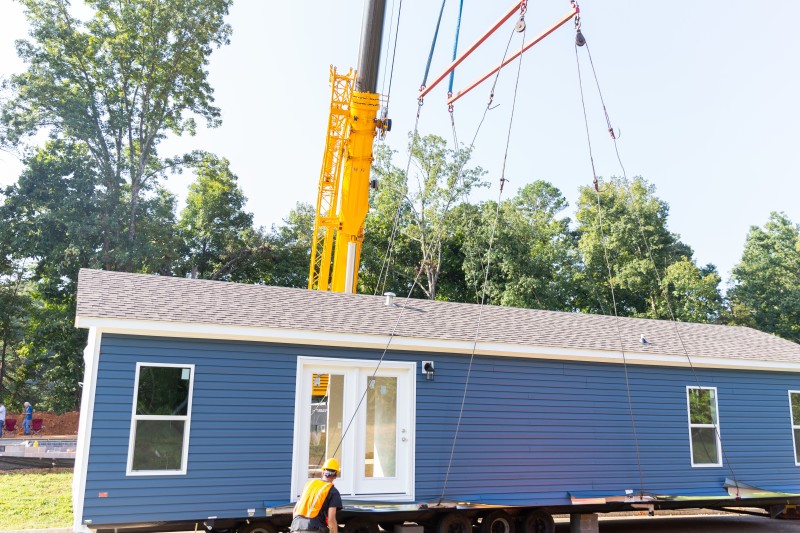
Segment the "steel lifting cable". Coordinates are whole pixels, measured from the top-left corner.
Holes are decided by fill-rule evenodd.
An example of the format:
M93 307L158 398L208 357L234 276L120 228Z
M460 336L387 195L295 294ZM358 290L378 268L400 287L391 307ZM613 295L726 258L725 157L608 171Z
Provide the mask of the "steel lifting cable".
M367 386L361 396L357 405L353 412L331 457L335 457L341 447L344 440L370 389L370 385L374 380L384 360L402 318L411 299L412 294L417 285L423 269L419 269L405 298L399 314L393 326L388 339L379 359L374 371L368 381ZM397 225L397 221L399 217L400 208L399 207L395 219L395 223L389 245L390 250L396 233ZM414 133L416 135L419 121L421 105L420 105L416 117ZM411 160L410 154L406 174L407 175ZM389 253L391 252L387 250L387 261ZM387 278L388 276L388 265L387 267Z
M403 0L399 0L399 6L397 12L397 25L394 27L395 29L394 41L392 49L389 76L388 90L383 93L383 88L386 87L386 72L384 69L384 75L382 83L382 92L386 97L386 105L383 111L383 118L386 119L389 113L389 105L391 97L391 92L393 80L393 75L396 56L399 33L402 11L402 4ZM394 2L393 0L392 9L392 17L390 23L390 30L394 22ZM387 46L387 58L388 60L389 51Z
M402 11L402 0L399 0L399 4L397 12L397 25L394 26L395 30L394 41L392 49L391 64L389 76L388 90L383 93L386 97L386 104L382 112L382 118L387 119L389 112L389 106L391 99L391 91L392 87L394 70ZM375 286L374 294L376 294L381 283L381 278L386 267L387 271L387 279L390 260L391 248L400 211L398 210L395 217L392 233L390 235L390 243L381 266ZM390 30L394 22L394 0L392 6L392 15L390 23ZM386 72L384 69L384 75L382 83L382 92L386 85ZM387 59L388 61L389 50L387 45ZM419 111L417 114L417 123L419 119ZM385 279L384 286L381 292L385 289ZM415 124L415 131L417 127Z
M380 286L383 293L388 277L393 246L399 224L399 220L402 210L403 202L401 198L396 212L390 237L375 287L375 294ZM442 0L432 41L423 76L421 87L421 91L425 87L429 73L437 41L444 10L446 4L446 0ZM416 139L421 111L424 102L422 98L419 98L415 124L411 138L413 143ZM405 172L406 181L408 176L412 159L411 145ZM395 39L395 46L396 48L397 39ZM399 6L402 7L402 0Z
M478 318L465 380L465 384L448 463L441 495L437 504L440 505L444 498L452 466L457 441L463 416L471 373L481 328L491 262L491 256L495 234L500 215L502 197L506 180L505 174L518 92L520 75L522 66L522 56L520 53L512 103L512 107L510 115L500 179L500 184L495 214L487 250L487 254ZM525 41L524 10L520 16L522 22L523 46ZM493 84L492 93L495 89Z
M389 242L384 258L374 292L376 295L379 288L383 293L388 277L393 245L399 225L399 219L403 205L402 200L398 205L394 220ZM446 0L443 0L432 41L431 47L424 73L421 87L425 88L437 39ZM424 102L423 98L419 98L415 126L411 137L413 143L416 138L421 110ZM463 4L462 0L454 46L454 54L456 54ZM458 146L457 136L451 107L451 122L454 139L454 147L457 152ZM470 154L486 115L485 110L469 149ZM409 147L409 154L404 176L408 178L412 158L411 147ZM461 173L466 160L458 170L457 175ZM495 80L495 86L499 77L499 73Z
M367 382L367 386L361 396L351 416L333 453L328 456L335 457L342 445L344 440L368 393L371 384L374 380L384 360L402 318L411 299L411 295L417 284L423 269L419 269L405 298L399 314L390 332L389 337L379 359L374 371ZM317 465L321 464L324 459L324 456L318 460Z
M460 29L463 12L463 0L460 0L456 29L453 48L452 61L456 61L457 57ZM449 103L448 110L450 115L452 132L453 134L454 149L457 150L459 145L454 116L454 106ZM448 91L448 98L452 96L452 93L454 81L455 69L450 72L449 78Z
M601 236L601 240L611 294L616 329L623 361L623 365L628 407L634 439L637 466L640 482L640 497L643 493L645 486L635 416L633 412L632 399L626 353L624 346L617 306L613 274L609 257L606 237L603 227L601 199L595 164L594 162L583 88L578 55L578 45L576 41L575 48L579 86L589 154L592 169L593 181L593 187L596 193L598 213L598 226ZM576 19L576 31L580 33L580 22Z
M395 218L389 244L387 248L376 285L375 293L381 285L381 275L383 277L382 293L384 289L388 275L392 247L398 226L402 203L398 207ZM469 147L469 153L471 153L487 114L492 108L494 93L502 68L497 70L488 101ZM437 39L440 25L446 0L443 0L432 42L420 90L424 90L427 80ZM451 123L455 150L458 151L458 138L451 106L450 105ZM422 96L418 100L418 107L416 121L412 139L416 138L420 113L424 102ZM460 29L460 24L463 8L463 0L461 10L460 8L454 47L454 56L457 51L457 46ZM514 32L512 31L502 58L501 63L505 62ZM412 158L410 151L405 173L406 179L409 173ZM524 20L524 15L526 11L526 4L523 0L520 8L521 16ZM466 164L464 160L456 173L459 175ZM451 75L451 84L453 79Z
M589 45L581 35L586 49L594 79L603 110L608 132L613 142L617 159L623 174L623 179L637 222L641 238L654 271L659 287L663 284L663 280L654 257L650 243L644 232L644 225L629 185L626 172L619 151L618 143L619 135L613 128L603 97L602 92L592 58ZM700 380L693 362L680 331L669 296L668 291L664 291L663 296L668 309L673 327L688 363L695 382L699 389L703 390ZM718 423L714 423L715 434L720 444L720 450L727 464L736 488L736 498L740 500L739 484L734 469L722 440L718 427ZM580 81L580 62L576 45L576 60L578 64L578 73ZM597 179L595 174L594 183L597 191ZM583 90L581 85L581 97L583 102ZM576 25L579 32L580 25L578 21ZM584 118L586 121L586 113L584 104ZM600 206L598 202L598 215L600 212ZM588 137L588 121L587 126L587 139ZM593 173L594 171L594 164L592 160Z
M389 273L394 242L398 231L400 218L405 199L405 187L404 190L399 191L401 196L399 200L393 223L392 229L387 247L376 284L375 290L376 294L380 285L382 294L384 292ZM417 137L420 117L423 102L419 101L416 116L415 123L411 138L412 142ZM406 184L412 160L412 153L411 146L409 146L409 154L407 160L406 168L404 174ZM383 284L381 287L381 278L383 278Z
M482 307L485 301L486 286L488 282L488 276L490 265L491 244L493 240L499 214L500 204L500 196L499 199L491 235L483 286L483 294L480 303L481 307L478 325L469 368L471 372L472 362L476 348L478 336L480 331L480 322L482 314ZM371 378L372 381L383 361L413 292L416 287L423 269L419 268L405 300L404 305L392 330L389 338ZM474 134L469 149L471 153L489 110L493 109L492 105L494 98L494 94L502 68L497 71L484 112ZM505 169L517 94L522 61L520 57L514 95L514 100L508 134L509 138L507 141L501 177L500 195L502 195L505 181ZM388 265L391 252L399 224L398 224L402 202L400 203L396 214L392 232L384 263L385 268L384 286L388 273ZM337 453L356 415L368 392L369 382L368 387L364 392L354 412L345 429L333 455ZM457 432L451 450L450 463L448 467L447 474L439 504L441 503L446 489L457 437ZM412 140L416 138L423 101L421 97L418 101L418 106L414 130L412 134ZM460 426L469 379L468 374L458 423ZM504 62L508 53L513 35L516 30L511 32L503 57ZM436 243L440 242L443 228L440 228L439 233L431 242L431 251ZM412 156L410 149L405 173L406 179L410 170ZM464 160L456 173L460 175L466 163ZM431 60L429 56L424 81L426 80ZM524 19L524 9L520 18ZM380 284L380 275L376 287ZM380 273L384 272L383 265ZM437 35L439 25L437 22ZM524 42L524 29L523 31L523 44ZM437 37L434 36L434 44ZM456 152L458 148L456 144Z
M357 405L347 425L342 433L342 436L338 444L331 457L335 457L339 450L354 420L370 389L370 385L374 380L384 360L397 329L411 299L411 295L416 286L423 269L419 269L410 289L404 300L403 305L391 331L388 339L377 364Z
M492 106L494 100L495 92L502 68L496 72L490 91L487 102L478 125L475 131L467 152L471 154L478 137L489 111L494 109L498 106ZM511 31L500 63L504 63L510 49L510 47L516 28ZM457 142L457 134L452 106L450 103L448 107L451 117L451 124L453 131L454 142ZM466 159L458 170L459 175L466 164ZM472 226L473 222L470 217L467 222ZM480 302L476 291L476 301ZM524 16L525 11L523 8L522 15Z

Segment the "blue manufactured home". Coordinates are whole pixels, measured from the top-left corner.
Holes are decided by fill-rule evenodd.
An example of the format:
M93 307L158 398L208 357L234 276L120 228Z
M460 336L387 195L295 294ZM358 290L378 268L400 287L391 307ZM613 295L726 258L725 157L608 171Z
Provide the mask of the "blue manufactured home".
M434 509L437 503L464 502L475 519L486 504L545 512L737 505L736 497L770 510L800 500L800 345L747 328L632 319L417 300L389 302L380 297L87 270L80 271L76 325L89 330L73 497L76 531L136 528L163 531L193 523L210 529L272 532L288 523L284 511L327 456L337 455L343 471L336 484L347 502L360 502L351 515L370 503L393 504L396 514L383 514L381 526L409 518L402 510Z

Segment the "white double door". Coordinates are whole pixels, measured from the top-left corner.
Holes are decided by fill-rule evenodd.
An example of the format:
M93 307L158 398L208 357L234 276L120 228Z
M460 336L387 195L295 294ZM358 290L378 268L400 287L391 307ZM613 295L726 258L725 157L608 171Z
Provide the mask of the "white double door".
M341 464L341 474L335 484L343 497L367 499L387 496L398 500L413 499L415 383L415 363L383 361L379 367L375 361L298 357L298 370L294 446L292 495L296 499L308 479L319 477L322 465L327 458L335 457Z

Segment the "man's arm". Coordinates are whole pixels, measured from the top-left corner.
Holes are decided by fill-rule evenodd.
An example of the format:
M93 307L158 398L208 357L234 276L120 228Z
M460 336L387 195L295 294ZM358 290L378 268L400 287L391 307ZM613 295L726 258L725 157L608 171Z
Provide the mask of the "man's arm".
M327 523L330 533L338 533L338 525L336 521L336 514L337 510L336 507L332 506L328 509L328 519Z

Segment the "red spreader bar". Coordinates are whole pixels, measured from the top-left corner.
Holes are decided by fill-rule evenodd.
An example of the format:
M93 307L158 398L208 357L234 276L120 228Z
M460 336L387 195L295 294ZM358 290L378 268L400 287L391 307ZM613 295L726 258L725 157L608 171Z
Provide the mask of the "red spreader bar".
M498 29L510 18L518 11L527 4L527 0L524 0L514 5L510 10L472 45L449 65L445 71L428 86L421 88L419 98L421 99L442 81L462 62L470 55Z
M548 36L557 29L575 17L579 15L580 9L577 2L572 1L570 11L549 28L514 53L497 66L487 72L482 76L464 89L448 97L447 103L450 105L473 89L499 70L514 60ZM506 21L528 2L521 2L514 6L507 13L466 51L460 56L429 86L420 91L419 98L421 99L442 80Z

